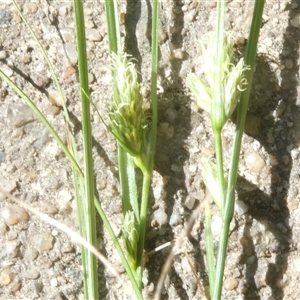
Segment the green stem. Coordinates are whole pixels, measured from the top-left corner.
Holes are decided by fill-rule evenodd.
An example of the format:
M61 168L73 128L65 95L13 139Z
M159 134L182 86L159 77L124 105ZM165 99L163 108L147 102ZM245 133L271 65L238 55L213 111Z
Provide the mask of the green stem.
M152 118L151 133L150 131L149 144L150 150L148 154L150 160L149 169L152 173L153 168L157 136L157 121L158 117L157 98L157 84L158 62L158 26L159 4L158 0L153 0L152 15L152 55L151 78L151 100Z
M118 18L118 14L117 5L115 0L105 0L106 21L107 25L109 44L110 51L115 53L117 54L121 49L120 32Z
M228 241L229 232L230 224L232 218L228 218L224 217L223 220L221 235L220 244L219 242L218 256L216 269L215 276L215 281L213 293L212 300L220 300L221 298L222 289L223 283L224 270L225 266L226 253Z
M219 197L219 201L222 213L224 211L225 201L226 186L225 181L223 163L223 155L222 136L221 131L217 131L214 133L215 143L216 153L217 171L219 187L219 193L220 191Z
M79 219L85 222L86 233L85 236L88 242L95 247L97 246L96 223L96 219L94 201L94 196L95 192L94 187L93 159L92 154L92 143L90 111L89 91L88 70L87 63L86 42L84 22L83 1L74 1L76 25L78 52L79 77L81 90L82 112L82 127L83 135L84 157L84 180L85 192L83 201L85 201L85 212L79 212L86 214ZM85 251L86 265L86 273L88 286L85 290L85 296L88 299L99 299L98 280L97 259L93 253L82 247L82 251Z
M152 57L151 80L151 99L152 117L152 121L151 130L149 135L148 144L147 155L148 159L147 170L143 172L143 185L141 205L140 214L140 224L139 237L138 250L137 261L140 267L140 286L142 286L143 255L145 239L146 229L147 213L148 205L149 191L151 183L151 176L153 169L157 135L157 119L158 115L157 110L157 81L158 59L158 26L159 4L159 0L154 0L152 8Z
M206 199L205 204L205 228L206 248L206 255L208 270L209 279L210 295L213 295L213 290L215 283L215 261L213 244L213 240L211 228L211 217L209 205L208 201Z
M231 159L231 163L228 180L228 188L227 188L225 205L223 213L223 224L217 262L216 275L216 279L214 288L214 292L212 300L217 300L221 299L226 253L230 223L232 219L234 210L234 203L235 187L237 178L240 153L242 140L248 106L254 71L259 33L261 27L262 17L264 6L264 0L256 0L253 15L249 39L245 59L245 64L250 66L250 70L245 71L245 76L248 82L247 89L242 93L238 109L238 115L232 155Z
M222 82L223 70L223 58L224 36L224 26L225 4L225 0L219 0L217 3L217 21L216 42L214 52L216 56L213 68L214 68L214 90L211 108L211 116L212 126L214 133L221 131L226 121L224 99L224 90Z
M146 230L147 216L148 204L149 192L151 181L151 173L145 172L143 174L143 180L142 197L141 201L140 218L139 238L138 247L137 259L138 267L138 272L140 273L138 276L139 280L138 285L139 283L140 288L142 288L142 282L143 260L143 255L145 239Z
M129 207L127 207L127 211L129 210L133 211L137 222L139 223L139 216L140 218L139 211L139 207L138 194L136 181L135 172L135 165L133 157L129 154L127 152L127 176L128 180L129 198ZM124 216L125 218L125 213Z
M125 217L126 212L130 209L130 205L129 190L127 174L126 170L127 166L127 152L118 144L118 159L119 177L121 190L122 200L122 207L123 217Z
M257 45L262 21L262 17L264 6L264 0L256 0L253 14L253 18L250 31L248 44L245 57L245 64L250 66L250 70L245 70L245 77L248 83L247 88L241 95L240 103L238 107L238 114L236 128L236 132L233 145L233 149L231 165L228 180L228 188L226 200L226 205L227 209L231 207L229 200L233 198L234 194L234 188L236 183L238 170L239 159L242 140L247 112L253 77L257 52Z

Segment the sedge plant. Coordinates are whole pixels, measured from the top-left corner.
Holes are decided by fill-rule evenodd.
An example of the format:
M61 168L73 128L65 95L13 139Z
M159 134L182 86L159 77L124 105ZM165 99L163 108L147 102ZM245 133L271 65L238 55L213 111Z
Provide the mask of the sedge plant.
M210 117L215 140L216 158L216 164L208 160L202 162L203 179L221 213L222 219L222 226L217 258L215 258L211 228L211 216L209 204L205 202L205 220L207 261L210 289L210 296L212 300L221 300L223 280L230 224L233 217L234 209L235 188L237 177L242 138L248 106L250 91L252 82L257 49L257 45L265 0L256 0L245 58L240 59L236 65L233 60L233 42L231 37L225 34L224 26L225 10L225 1L219 0L217 4L217 22L216 31L207 37L207 41L203 42L202 50L204 58L204 78L201 79L192 74L187 77L187 84L200 109L206 111ZM230 166L227 180L224 170L222 136L222 129L234 110L238 105L237 114L237 121Z
M117 7L116 1L106 0L105 4L108 28L109 44L111 59L111 72L113 80L113 97L109 112L109 122L108 127L117 140L118 148L118 158L119 176L122 200L123 226L123 237L125 244L126 252L126 256L131 267L140 290L142 290L143 255L146 229L147 215L149 192L153 168L156 143L157 121L157 88L158 32L158 15L159 1L154 0L152 10L152 44L151 87L151 117L148 116L144 110L137 73L134 63L134 58L132 58L122 51L121 41L119 29ZM143 181L140 194L136 182L136 168L140 169L143 177Z

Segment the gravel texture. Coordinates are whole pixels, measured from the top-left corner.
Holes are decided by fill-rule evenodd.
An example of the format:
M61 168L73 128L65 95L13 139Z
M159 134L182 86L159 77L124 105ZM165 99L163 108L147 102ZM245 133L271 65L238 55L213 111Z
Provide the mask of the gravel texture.
M299 75L300 1L267 1L259 40L257 64L243 144L236 195L237 203L229 242L222 299L300 300L300 289L296 282L300 281L300 233L299 182L300 96ZM206 114L198 111L185 86L186 75L191 71L201 75L200 41L203 35L213 29L216 16L216 2L210 1L173 0L161 2L159 48L159 107L158 140L150 202L146 246L146 251L177 239L192 213L207 195L201 173L201 158L214 156L214 146L210 122ZM72 185L71 168L58 146L30 109L4 83L0 81L0 186L34 207L77 231L76 210ZM65 235L0 195L0 299L83 299L81 272L80 248ZM63 138L64 124L59 98L46 63L10 1L2 1L0 5L0 68L20 86L47 117ZM25 15L41 41L54 65L67 99L76 135L81 141L80 111L74 17L72 1L40 1L20 3ZM200 286L207 291L207 275L205 271L205 245L203 237L203 209L193 224L189 235L178 248L170 271L165 281L162 299L204 299ZM93 98L105 119L111 93L107 34L103 2L86 1L85 10L90 80ZM96 183L100 200L118 234L122 228L118 180L116 143L97 115L93 111L94 149ZM150 1L134 0L120 3L121 29L125 50L136 58L141 75L142 93L147 102L149 97L150 63ZM237 55L242 55L246 46L254 1L227 1L226 28L235 36ZM170 246L149 256L144 276L145 298L151 299L164 263L170 251ZM132 299L132 292L124 273L125 286L103 270L100 275L101 299ZM119 258L105 231L99 226L99 248L118 271L123 271ZM228 166L235 127L233 116L224 129L225 161ZM221 220L217 210L212 209L212 228L216 243ZM200 280L201 286L196 279L195 273Z

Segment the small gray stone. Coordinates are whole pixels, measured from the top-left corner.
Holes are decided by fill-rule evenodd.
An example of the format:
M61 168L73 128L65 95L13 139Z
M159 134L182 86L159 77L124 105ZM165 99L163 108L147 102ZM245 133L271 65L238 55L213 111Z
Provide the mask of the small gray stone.
M34 115L32 110L27 106L23 104L15 103L13 103L8 106L5 112L5 115L4 119L6 122L8 126L12 126L17 128L22 126L34 120Z
M1 236L5 235L7 228L6 224L4 222L0 221L0 236Z
M6 51L5 50L1 50L0 53L0 60L2 60L6 59L7 55Z
M160 28L158 34L158 40L160 44L162 44L167 40L168 36L167 32L164 30Z
M48 251L52 249L54 240L53 236L49 233L40 233L33 237L32 242L32 243L35 248L39 253L43 253Z
M186 54L187 53L183 50L179 48L180 49L177 49L173 50L173 55L175 59L183 60L185 58Z
M251 153L246 155L245 160L247 166L249 170L258 173L260 173L265 166L266 164L263 158L257 153Z
M292 26L297 28L298 27L300 26L300 14L298 14L290 21Z
M16 231L11 230L7 233L6 237L8 241L12 241L17 239L18 237L18 232Z
M6 156L6 153L4 152L0 152L0 163L1 163L5 160Z
M173 212L170 217L169 224L170 226L174 227L178 225L180 223L181 219L181 214L177 211L173 211Z
M50 91L49 94L48 99L50 103L56 106L61 107L62 105L62 101L60 93L54 90Z
M14 73L13 69L6 65L3 65L3 67L1 67L1 71L8 77L11 77Z
M98 42L102 41L103 37L100 34L97 29L93 28L90 28L86 30L86 36L87 40Z
M33 281L31 287L32 291L38 294L42 292L43 288L43 283L40 281Z
M19 280L15 279L14 281L10 283L9 287L9 291L10 293L14 293L20 290L21 284L21 282Z
M247 264L251 265L252 264L256 261L256 257L253 255L251 256L247 259Z
M290 159L288 155L283 155L282 158L282 160L285 166L286 165L287 167L288 163L289 165Z
M285 61L285 65L287 69L292 69L293 67L293 60L292 59L288 59Z
M21 207L16 205L10 205L5 207L0 211L0 215L3 220L9 225L14 225L20 222L26 222L29 220L29 216L27 212Z
M65 46L65 50L71 65L76 65L77 63L78 57L78 53L75 45L71 43L66 43Z
M27 250L26 248L24 255L24 259L28 261L33 261L37 258L38 254L38 251L36 249L28 248Z
M249 208L249 206L242 201L237 199L235 202L235 210L239 216L240 216L248 212Z
M32 270L26 270L26 271L23 275L24 278L32 279L36 279L40 277L40 273L36 270L34 269L30 269Z
M10 10L0 9L0 24L1 26L6 25L11 21L12 17L11 13L8 11Z
M155 211L154 212L153 216L157 223L161 226L166 224L168 219L167 215L164 210L165 209L160 208Z
M31 2L25 3L23 8L25 16L27 14L33 14L37 12L38 8L39 7L37 3L33 2L32 3Z
M194 9L191 10L184 14L184 23L187 24L188 24L194 21L197 11Z
M184 204L189 210L192 210L195 204L195 198L190 196L187 196L187 197Z
M191 266L187 258L187 257L184 256L181 261L181 265L182 269L185 273L187 273L191 274L192 270Z
M57 214L58 212L58 210L56 206L50 203L44 203L41 208L42 212L48 215L51 214Z
M11 242L7 242L5 248L6 256L8 256L10 258L15 258L18 254L20 247L20 242L18 241L9 241Z

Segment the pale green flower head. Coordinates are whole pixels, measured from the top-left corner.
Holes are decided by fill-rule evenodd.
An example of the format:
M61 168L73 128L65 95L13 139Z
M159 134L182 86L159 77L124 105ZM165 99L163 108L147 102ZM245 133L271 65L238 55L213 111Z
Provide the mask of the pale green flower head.
M127 211L125 215L123 229L123 237L125 242L127 253L128 263L129 261L130 267L134 270L138 269L137 268L137 253L138 243L139 237L137 229L138 227L138 222L137 222L133 211Z
M129 60L127 55L122 53L116 54L112 53L113 85L113 102L110 108L109 114L110 122L109 126L113 134L124 149L134 157L139 156L141 153L145 138L147 126L147 122L143 107L142 99L140 93L140 89L137 76L137 72L133 63L132 60Z
M227 118L229 118L233 112L240 98L241 92L246 89L247 82L244 76L244 71L250 69L250 67L246 66L244 63L244 61L242 57L236 65L231 64L231 66L230 70L225 78L224 85L225 113Z
M210 114L211 118L219 117L219 127L222 128L235 109L240 97L241 91L244 90L247 83L244 75L244 71L250 69L244 63L244 59L240 59L238 63L234 66L233 59L234 54L233 45L233 39L229 35L224 38L222 58L222 64L216 66L216 46L214 33L209 33L204 39L204 41L201 45L202 50L203 72L203 78L199 78L192 74L189 74L187 78L187 85L196 101L199 108ZM213 101L218 101L219 112L212 114L212 102L216 93L215 84L216 72L220 72L222 84L222 89L219 94L220 98ZM218 122L218 119L213 121Z
M212 97L212 91L210 87L210 86L205 83L199 78L193 74L189 74L187 78L187 85L189 88L192 94L196 100L198 107L203 110L210 114Z
M208 159L204 159L206 160L203 160L201 165L202 167L202 174L204 182L210 193L215 203L221 211L223 206L222 199L219 199L220 195L220 190L221 188L219 182L218 183L217 169L216 165L210 160Z

